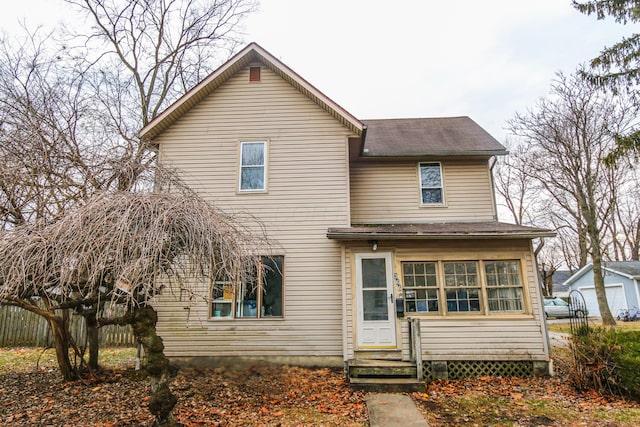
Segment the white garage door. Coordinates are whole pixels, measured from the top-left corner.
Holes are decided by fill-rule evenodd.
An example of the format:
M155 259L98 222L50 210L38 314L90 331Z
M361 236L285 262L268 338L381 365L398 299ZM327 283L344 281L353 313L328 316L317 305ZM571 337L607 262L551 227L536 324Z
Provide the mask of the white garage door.
M611 313L615 317L620 311L620 309L627 309L627 303L622 284L617 284L615 285L606 285L606 292L608 303ZM600 316L600 313L594 287L582 287L580 290L584 297L590 316Z

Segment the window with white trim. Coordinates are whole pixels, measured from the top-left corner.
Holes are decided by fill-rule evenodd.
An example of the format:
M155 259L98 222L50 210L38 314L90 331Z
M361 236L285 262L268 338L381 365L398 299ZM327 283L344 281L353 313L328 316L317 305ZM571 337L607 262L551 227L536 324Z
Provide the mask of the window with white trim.
M241 142L240 155L239 191L266 191L266 173L267 145L266 141L252 141L250 142Z
M212 290L211 312L210 316L215 319L222 318L271 318L283 316L283 289L284 285L283 278L284 256L274 256L272 257L261 257L259 268L251 274L244 281L237 283L225 281L217 281L213 283Z
M519 312L523 310L523 304L522 299L523 289L519 269L519 262L514 260L506 260L502 261L484 261L486 275L489 311L512 311Z
M431 162L429 163L419 163L419 174L420 180L421 202L422 205L444 205L444 196L441 164L438 162Z
M439 261L408 261L402 262L404 300L406 313L440 314L453 313L487 314L504 313L521 313L525 312L524 291L520 260L506 260Z

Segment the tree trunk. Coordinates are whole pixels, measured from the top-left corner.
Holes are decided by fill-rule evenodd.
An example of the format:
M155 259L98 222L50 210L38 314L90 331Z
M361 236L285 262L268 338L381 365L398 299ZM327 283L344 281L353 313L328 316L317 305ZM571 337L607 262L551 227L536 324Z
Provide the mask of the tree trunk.
M68 314L67 310L63 310L62 316L50 316L46 317L48 323L53 337L58 365L64 380L67 381L72 381L78 379L78 374L71 364L69 356L70 342L68 328Z
M615 326L616 322L609 308L607 299L606 292L602 270L602 257L598 250L593 250L593 265L594 285L599 309L603 325L608 327Z
M141 343L145 351L146 363L145 368L150 375L152 395L148 405L150 410L156 418L155 426L177 426L182 425L175 421L171 412L178 400L172 393L168 384L170 377L169 361L163 353L164 347L162 340L156 333L157 313L152 307L148 306L134 308L132 327L137 340Z
M95 311L91 311L84 314L86 329L87 327L87 343L89 350L89 358L88 362L89 368L93 370L97 370L99 366L99 333L98 324Z

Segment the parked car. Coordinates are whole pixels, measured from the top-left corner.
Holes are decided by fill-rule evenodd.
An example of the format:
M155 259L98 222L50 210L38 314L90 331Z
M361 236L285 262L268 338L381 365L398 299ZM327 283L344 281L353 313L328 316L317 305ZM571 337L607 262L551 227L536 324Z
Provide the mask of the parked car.
M580 317L587 316L588 312L584 309L578 309L573 313L571 312L569 304L565 301L559 298L545 298L543 302L544 302L544 308L546 317Z

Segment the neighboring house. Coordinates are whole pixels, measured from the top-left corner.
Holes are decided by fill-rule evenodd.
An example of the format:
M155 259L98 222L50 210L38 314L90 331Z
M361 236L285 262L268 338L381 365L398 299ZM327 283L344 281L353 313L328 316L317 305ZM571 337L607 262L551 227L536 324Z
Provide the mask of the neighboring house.
M619 261L617 262L609 261L603 263L604 280L607 300L611 313L614 317L619 314L621 309L630 309L640 306L640 286L638 282L640 278L640 261ZM593 269L592 264L588 264L579 270L565 282L570 291L577 290L581 292L585 300L590 316L600 316L600 312L595 293Z
M374 364L380 359L411 361L421 366L417 376L435 377L545 372L550 357L531 239L554 234L545 230L497 222L491 168L493 156L506 154L505 148L468 117L417 119L361 120L346 111L257 44L250 44L142 129L140 138L158 147L160 162L180 169L192 187L222 208L254 214L277 245L263 260L270 268L256 279L259 288L225 282L210 284L211 303L196 304L163 296L156 305L159 313L158 329L164 340L166 355L183 362L265 359L272 362L345 366L350 370L363 361Z

